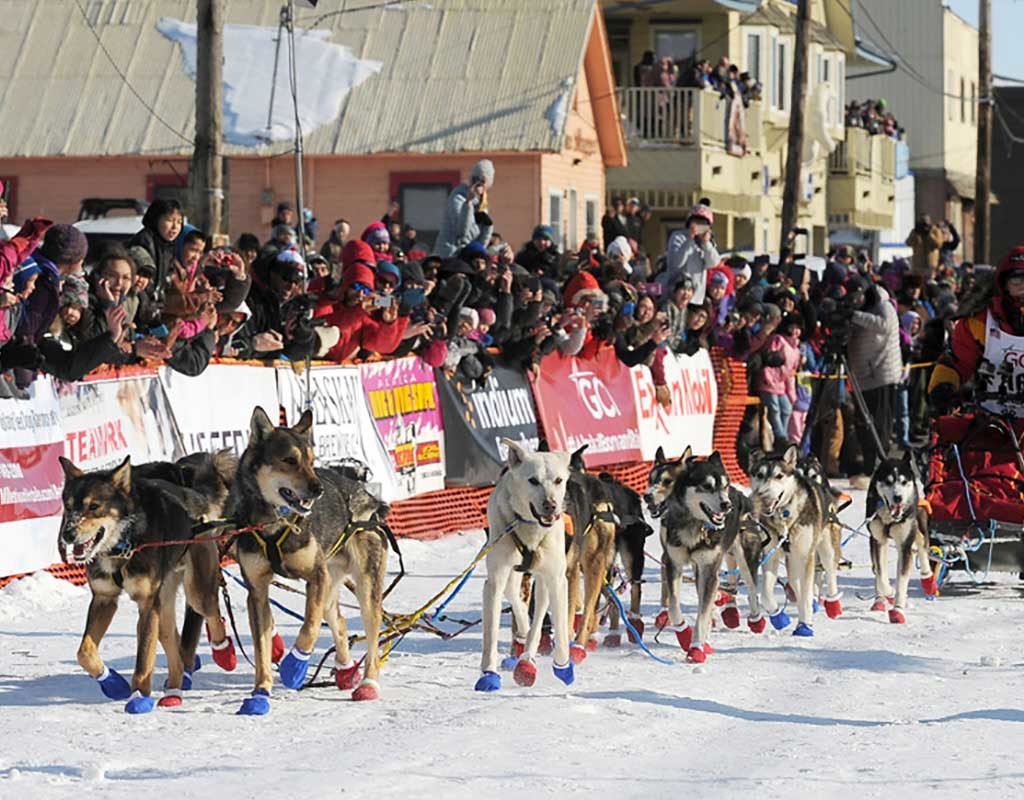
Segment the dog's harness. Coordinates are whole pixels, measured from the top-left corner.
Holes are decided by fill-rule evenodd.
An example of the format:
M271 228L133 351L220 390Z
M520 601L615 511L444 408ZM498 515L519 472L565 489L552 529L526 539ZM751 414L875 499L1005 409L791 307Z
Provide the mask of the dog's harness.
M507 525L504 534L510 536L522 559L521 563L513 568L516 572L530 573L535 556L535 552L528 547L526 545L516 533L515 530L520 524L531 524L530 521L522 517L517 512L512 521Z

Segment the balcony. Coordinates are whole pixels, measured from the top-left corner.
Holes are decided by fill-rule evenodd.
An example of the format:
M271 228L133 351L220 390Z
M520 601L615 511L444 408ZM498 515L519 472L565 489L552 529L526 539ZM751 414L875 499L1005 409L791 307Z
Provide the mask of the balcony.
M759 210L763 179L763 124L761 103L753 102L730 120L731 104L716 92L692 88L635 88L619 88L618 97L624 133L630 148L630 165L626 168L608 170L608 186L615 192L636 195L654 209L685 209L702 196L712 197L716 210L737 214L749 214Z
M870 135L862 128L846 128L846 141L839 143L829 158L829 170L827 202L829 219L833 223L868 229L884 229L891 226L894 212L897 141L882 135Z

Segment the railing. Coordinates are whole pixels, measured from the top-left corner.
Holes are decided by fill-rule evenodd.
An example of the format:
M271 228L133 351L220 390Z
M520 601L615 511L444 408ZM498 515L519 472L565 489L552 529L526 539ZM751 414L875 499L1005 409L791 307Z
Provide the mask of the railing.
M829 158L829 171L833 174L849 174L869 177L877 172L885 179L891 180L895 177L896 167L896 141L884 135L871 135L861 128L846 128L846 140L839 143Z
M666 144L687 145L694 144L699 126L699 90L683 88L658 88L636 87L617 90L625 135L629 144Z

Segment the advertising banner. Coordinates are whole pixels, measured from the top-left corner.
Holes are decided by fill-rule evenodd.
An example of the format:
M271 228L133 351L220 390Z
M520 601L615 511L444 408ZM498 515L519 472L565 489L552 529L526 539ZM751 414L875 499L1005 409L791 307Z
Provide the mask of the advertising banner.
M542 360L539 377L534 385L535 399L544 432L552 450L573 451L586 444L585 460L588 467L639 460L641 449L631 371L619 361L612 349L607 348L594 359L582 360L553 353Z
M692 356L668 354L664 361L666 380L671 399L671 408L666 409L657 402L654 385L649 368L641 365L632 368L634 398L639 428L642 460L652 461L659 446L663 447L666 455L670 458L680 456L687 446L692 446L694 455L709 455L712 451L715 413L717 406L717 384L709 353L702 349Z
M367 406L379 437L390 459L393 471L397 476L396 497L384 499L399 499L444 488L445 473L443 427L437 388L432 369L417 357L359 365Z
M0 393L0 541L0 575L12 575L41 568L58 560L57 541L62 511L63 472L58 459L64 453L59 404L53 381L48 377L40 377L23 393Z
M521 442L527 449L535 450L538 443L538 432L533 400L528 381L522 371L497 365L491 373L484 387L478 389L474 383L468 385L458 376L449 380L440 369L435 372L444 422L446 485L481 487L495 484L506 459L508 449L501 441L506 438Z
M202 373L192 378L165 368L160 370L160 381L166 391L174 421L180 434L184 453L203 452L215 452L222 449L230 449L240 456L248 443L250 419L255 406L261 406L275 423L279 417L279 405L275 370L251 366L211 365Z

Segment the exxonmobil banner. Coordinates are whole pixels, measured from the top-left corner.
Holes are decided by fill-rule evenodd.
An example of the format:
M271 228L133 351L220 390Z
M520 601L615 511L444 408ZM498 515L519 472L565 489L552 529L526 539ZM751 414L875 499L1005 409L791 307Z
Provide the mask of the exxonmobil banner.
M658 403L649 367L641 365L632 368L634 397L638 420L642 457L646 461L653 460L657 447L662 446L668 457L680 456L688 445L696 455L709 455L712 451L715 414L717 407L717 386L713 366L708 352L702 349L692 356L667 354L664 361L665 376L671 400L671 407L667 409Z
M542 361L534 389L537 410L548 442L552 450L573 451L584 445L589 446L584 457L589 467L637 460L642 456L631 370L620 362L611 348L606 348L594 359L582 360L553 353Z

